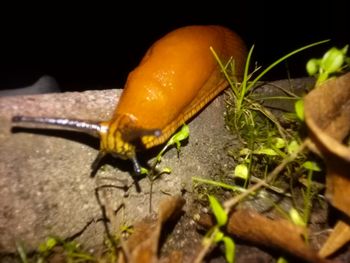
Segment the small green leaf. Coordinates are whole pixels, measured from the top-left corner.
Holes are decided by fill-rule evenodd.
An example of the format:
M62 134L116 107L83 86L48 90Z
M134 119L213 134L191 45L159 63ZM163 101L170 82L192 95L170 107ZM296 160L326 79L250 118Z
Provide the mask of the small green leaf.
M278 149L284 148L286 145L286 141L283 139L279 137L275 137L273 140L274 146Z
M298 118L302 121L304 121L304 103L303 99L299 99L301 100L296 101L295 106L295 111Z
M321 66L325 71L329 73L333 73L339 71L343 63L344 63L345 55L342 50L337 49L337 48L334 47L325 53L321 61Z
M213 239L215 243L217 243L223 240L224 236L223 232L219 231L218 230L215 234L215 235L214 239Z
M288 153L291 154L297 151L299 147L299 143L295 140L293 140L288 144L287 149Z
M222 206L221 205L215 197L211 195L208 195L209 200L211 208L212 208L213 212L218 224L218 226L222 226L226 224L228 218L226 213Z
M292 221L295 225L304 227L306 226L306 222L304 221L302 217L296 209L292 208L289 211L289 215Z
M266 155L270 156L274 156L278 155L275 150L274 150L270 148L263 148L259 149L253 152L256 154Z
M228 236L224 236L223 239L223 241L225 245L225 257L227 261L227 262L232 263L234 262L235 256L235 244L233 240L233 239Z
M57 244L58 243L56 239L51 237L49 237L45 242L40 244L38 250L40 251L38 252L44 253L49 251L53 249Z
M175 144L180 145L180 142L188 138L189 136L189 129L188 125L184 124L179 132L178 132L171 137L167 144L168 145L170 145ZM177 147L179 147L178 145Z
M50 250L56 246L57 244L57 240L54 238L48 238L46 242L47 248Z
M141 174L148 174L149 172L149 170L147 168L141 167Z
M240 150L239 154L240 156L249 155L251 152L251 150L247 148L244 148Z
M238 164L235 168L234 173L234 177L238 177L243 179L246 180L247 180L249 174L249 170L247 166L248 165L242 164Z
M307 161L303 163L302 166L307 169L312 171L316 171L318 172L322 170L321 168L316 162L312 161Z
M188 125L184 124L179 132L175 133L169 140L167 143L159 153L156 158L158 163L159 162L160 162L163 154L166 150L169 147L175 144L178 151L180 151L181 142L180 144L180 142L188 138L189 136L189 129Z
M288 263L287 259L286 259L283 257L279 257L276 263Z
M344 48L340 51L342 51L344 55L346 55L348 50L349 45L348 45L344 46Z
M171 168L167 167L165 167L162 171L161 173L165 173L170 174L172 172Z
M319 69L320 60L316 59L311 59L307 62L306 67L307 73L311 76L313 76L317 74Z

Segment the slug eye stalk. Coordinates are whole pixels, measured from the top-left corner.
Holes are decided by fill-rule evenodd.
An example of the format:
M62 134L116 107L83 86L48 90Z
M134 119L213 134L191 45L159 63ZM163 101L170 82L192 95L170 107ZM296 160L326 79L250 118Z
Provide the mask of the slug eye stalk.
M82 132L98 137L100 135L98 135L101 130L101 126L99 123L80 120L75 120L64 118L41 117L21 116L15 116L11 119L13 123L28 123L35 124L46 125L54 127L61 127L66 130L67 129L69 129Z

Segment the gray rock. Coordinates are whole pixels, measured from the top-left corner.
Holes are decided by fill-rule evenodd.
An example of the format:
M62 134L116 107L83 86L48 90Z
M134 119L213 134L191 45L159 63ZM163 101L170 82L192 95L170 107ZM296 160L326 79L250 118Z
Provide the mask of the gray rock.
M149 213L149 200L150 183L147 177L138 181L142 192L137 192L130 174L132 167L128 161L107 159L106 165L99 170L95 178L90 177L90 166L98 152L98 139L89 136L67 131L37 130L11 129L10 118L15 115L50 116L98 120L106 120L112 115L120 90L106 90L74 93L51 94L0 98L0 201L0 252L14 252L16 241L23 241L29 249L33 249L48 236L55 235L65 238L73 236L85 228L77 240L89 248L101 243L105 234L101 220L102 216L101 208L95 194L96 188L101 187L99 192L102 204L106 206L108 211L117 211L120 206L125 207L115 215L110 226L113 230L122 224L131 224ZM168 151L159 167L171 167L173 173L163 176L153 184L152 207L156 208L159 201L166 194L181 194L183 187L191 192L192 176L207 177L214 171L225 170L229 173L229 161L224 148L235 143L224 126L224 106L222 97L213 102L190 123L190 137L187 145L182 148L179 159L175 149ZM149 152L139 153L139 157L146 159L153 155ZM130 186L127 191L123 190L126 186Z

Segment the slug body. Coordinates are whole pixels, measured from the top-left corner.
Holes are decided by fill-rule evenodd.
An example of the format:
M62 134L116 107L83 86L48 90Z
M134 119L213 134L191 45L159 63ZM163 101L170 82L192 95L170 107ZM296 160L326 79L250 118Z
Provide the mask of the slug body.
M135 171L139 170L138 164L136 160L136 151L139 147L147 149L165 142L175 131L179 127L200 110L226 87L227 83L210 48L211 46L225 65L231 57L235 63L235 74L238 79L243 76L243 71L246 55L246 50L241 38L228 29L220 26L187 26L176 30L169 33L154 43L148 50L138 66L129 74L122 94L111 120L103 122L97 124L98 128L93 128L101 138L100 157L107 153L110 153L124 159L133 159Z
M236 73L242 77L245 57L245 49L243 43L237 35L225 28L217 26L189 26L171 32L152 45L143 58L139 66L130 73L112 119L108 122L100 123L104 128L101 134L101 149L108 152L114 152L123 157L130 158L135 155L134 145L130 143L133 139L140 138L145 149L162 143L168 139L178 127L191 117L225 88L227 84L210 49L212 46L224 64L231 58L235 59Z

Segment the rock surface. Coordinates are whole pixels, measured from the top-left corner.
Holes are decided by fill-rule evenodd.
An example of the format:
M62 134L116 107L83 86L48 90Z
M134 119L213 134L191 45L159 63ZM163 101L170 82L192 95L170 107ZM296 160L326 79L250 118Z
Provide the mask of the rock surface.
M141 192L137 192L130 174L132 167L129 162L111 158L106 158L103 166L94 178L90 178L90 166L98 152L98 139L77 132L46 129L32 129L12 128L10 118L15 115L66 117L93 120L104 120L110 117L120 94L120 90L107 90L103 91L88 91L80 93L69 93L8 97L0 98L0 201L0 252L13 252L17 241L22 241L29 250L34 248L48 236L54 235L66 238L80 234L77 241L90 248L102 242L104 233L102 221L102 211L96 196L97 187L101 203L113 211L117 211L122 204L124 211L118 211L113 228L120 223L131 223L145 216L149 211L149 198L150 184L148 179L144 178L139 181ZM228 170L226 166L228 162L224 148L233 143L228 131L224 128L223 101L222 96L213 102L190 123L190 137L186 146L182 148L179 159L175 148L167 152L160 166L172 167L172 173L164 176L153 185L152 207L156 208L159 201L165 194L181 194L182 188L191 191L191 176L206 177L215 170ZM140 158L146 160L155 155L156 150L139 154Z

